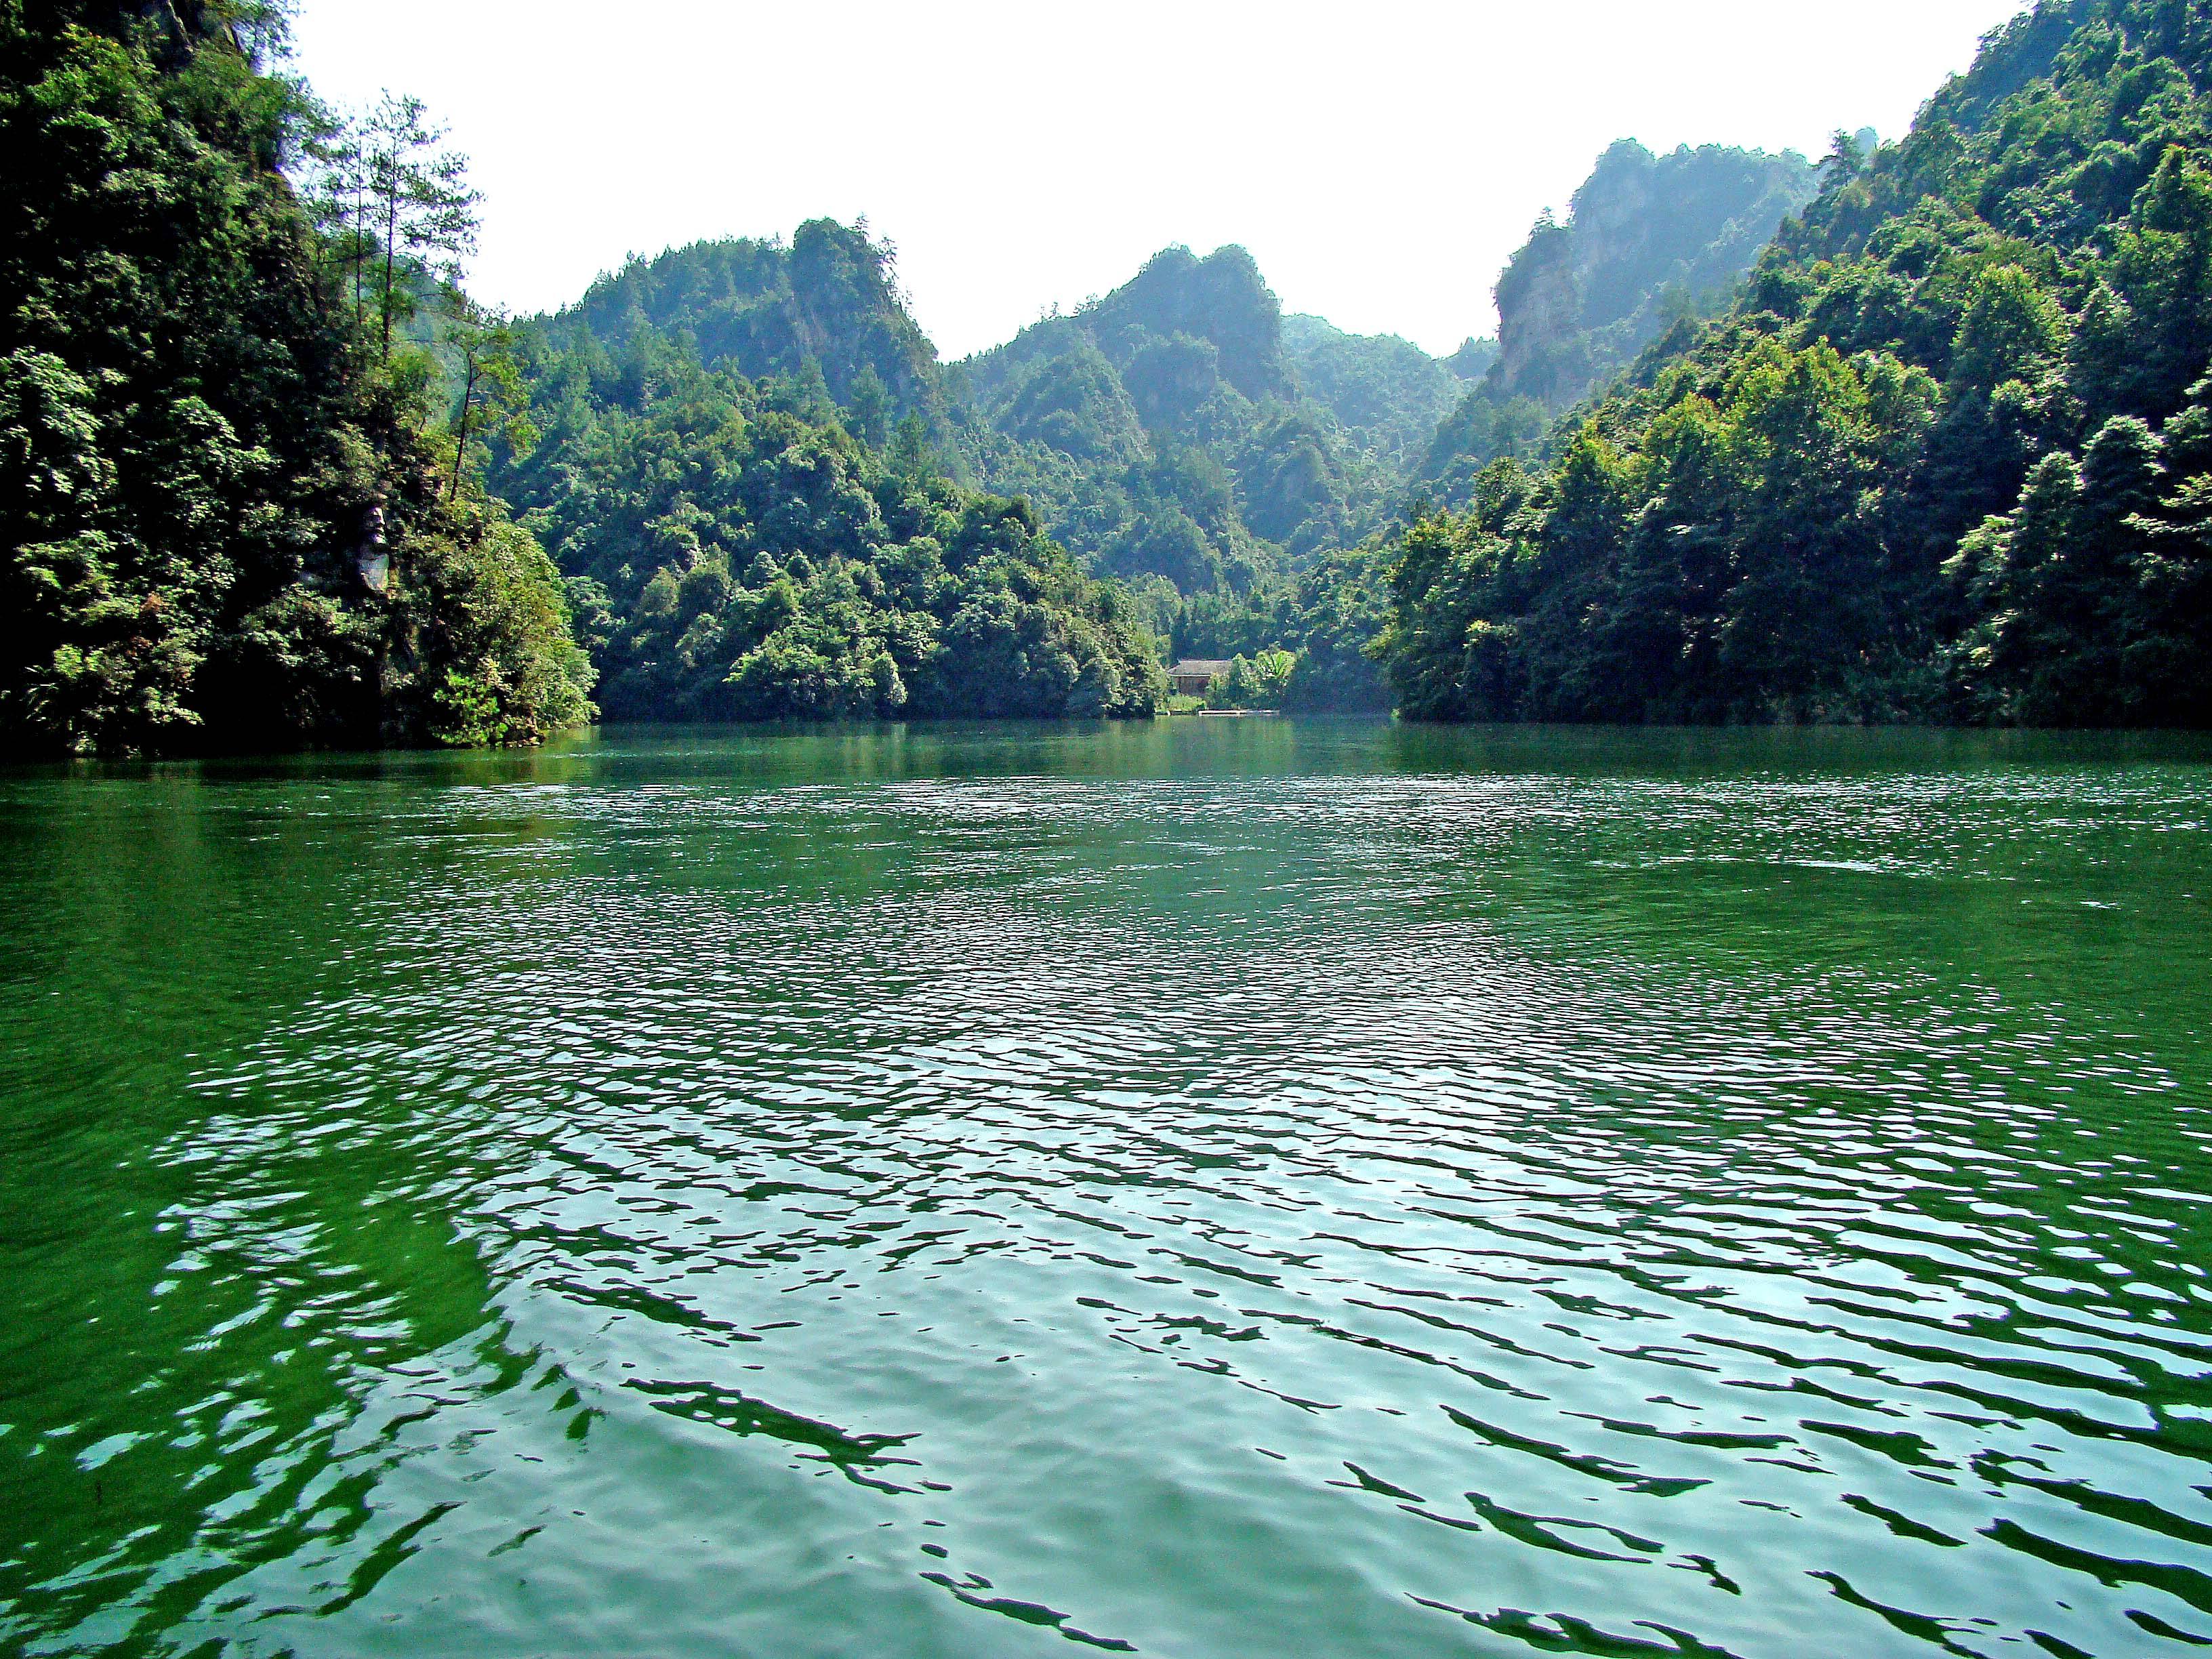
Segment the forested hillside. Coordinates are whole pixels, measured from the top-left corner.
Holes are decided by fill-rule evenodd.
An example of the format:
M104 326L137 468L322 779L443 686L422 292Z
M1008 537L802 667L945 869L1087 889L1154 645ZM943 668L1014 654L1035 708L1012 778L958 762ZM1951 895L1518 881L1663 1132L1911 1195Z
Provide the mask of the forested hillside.
M1287 318L1247 252L1166 250L1114 293L1028 327L1009 343L946 368L904 307L887 248L857 227L814 221L783 242L707 243L631 264L537 331L551 347L533 363L538 419L557 435L544 454L501 475L517 501L544 508L584 428L547 377L588 384L605 420L642 417L653 398L637 365L695 356L705 371L739 374L787 415L851 436L859 457L903 456L884 477L919 477L938 469L999 496L1016 499L1092 574L1128 587L1131 618L1175 654L1229 655L1289 648L1299 662L1291 700L1315 706L1382 707L1389 694L1364 649L1382 623L1380 562L1369 544L1400 523L1408 489L1456 486L1496 449L1534 452L1556 409L1739 276L1784 212L1808 195L1812 167L1797 158L1711 149L1656 159L1632 143L1610 151L1575 201L1576 219L1550 232L1565 258L1539 278L1544 232L1499 287L1511 338L1474 341L1441 361L1402 339L1352 336L1315 317ZM734 710L741 702L667 668L659 633L637 609L653 573L728 555L681 548L672 560L609 555L604 515L580 509L559 524L561 565L605 589L603 622L588 629L617 712ZM793 707L849 696L794 692Z
M1035 324L1010 343L959 365L962 386L975 416L966 439L966 458L992 489L1030 499L1059 534L1105 571L1127 579L1163 578L1183 595L1250 592L1280 570L1279 545L1305 530L1310 544L1344 505L1341 478L1316 410L1299 406L1295 377L1283 347L1280 308L1249 255L1233 247L1201 258L1182 248L1159 254L1128 284L1077 313Z
M1386 654L1406 711L1435 718L1966 720L2065 724L2205 723L2212 715L2212 381L2204 378L2212 346L2212 20L2186 0L2048 0L1990 40L1972 71L1934 97L1906 139L1868 158L1840 144L1817 201L1781 231L1739 303L1715 322L1682 321L1643 356L1628 386L1597 406L1550 469L1501 461L1475 480L1470 510L1418 523L1397 549Z
M1204 258L1170 248L1122 288L1073 314L1045 319L1003 347L946 368L907 311L892 275L890 250L856 227L811 222L790 242L706 243L629 264L549 324L565 340L588 336L619 361L636 337L695 349L706 368L790 382L785 392L870 447L925 447L939 465L971 486L1019 499L1094 572L1133 584L1146 617L1166 634L1194 599L1213 611L1289 592L1295 572L1320 550L1350 545L1388 524L1400 489L1431 442L1437 421L1496 356L1486 342L1442 361L1401 340L1351 336L1313 318L1287 319L1248 253L1231 247Z
M671 340L645 323L626 328L618 353L574 319L527 331L522 348L538 444L497 469L497 486L544 536L568 575L581 629L603 671L602 699L611 717L642 720L1148 715L1164 700L1162 666L1124 592L1086 576L1021 503L967 491L941 475L913 416L887 446L851 433L808 371L756 380L702 365L689 338Z
M1725 305L1783 222L1813 199L1818 170L1802 157L1709 145L1656 157L1638 143L1624 140L1608 150L1573 198L1566 221L1544 215L1498 279L1495 293L1501 328L1495 361L1435 434L1419 473L1450 499L1463 500L1480 467L1500 456L1533 454L1555 415L1610 380L1671 325Z
M311 214L284 174L319 127L300 93L264 70L282 21L274 8L202 0L45 0L0 9L0 752L49 755L438 740L521 742L588 715L589 668L570 641L556 577L537 544L483 493L434 404L438 375L393 327L422 260L396 283L371 265L361 226ZM383 149L357 147L356 208L392 204L394 247L462 234L466 196L423 170L392 131ZM438 228L417 209L434 199L449 212Z
M828 219L802 223L789 243L743 240L700 243L631 263L596 283L560 320L581 325L609 349L619 351L641 328L673 338L689 336L706 368L730 369L752 380L776 376L818 377L827 397L851 413L856 431L879 442L900 418L915 415L941 423L945 396L936 350L907 311L894 285L890 249L870 238L865 223L849 228Z
M1559 222L1546 216L1497 283L1501 332L1448 357L1284 313L1249 252L1169 248L1120 289L960 364L941 364L866 226L809 222L788 240L708 242L627 264L557 316L513 326L469 302L454 281L476 221L463 167L408 100L340 123L270 68L283 9L246 0L69 0L0 9L0 750L50 755L374 743L528 741L589 716L595 671L608 711L629 718L1147 713L1161 702L1163 653L1269 660L1291 706L1397 707L1420 718L2204 723L2212 717L2212 30L2202 0L2047 0L1996 34L1895 145L1840 136L1824 162L1730 149L1608 150Z
M1454 495L1496 453L1534 453L1558 410L1620 368L1674 319L1719 306L1784 214L1809 197L1814 168L1800 158L1711 148L1659 158L1628 143L1611 150L1576 198L1570 223L1540 229L1498 289L1509 338L1473 341L1445 360L1400 338L1352 336L1315 317L1286 317L1249 252L1169 248L1112 294L1031 325L1000 348L943 367L898 293L889 250L859 227L811 222L790 241L707 243L629 264L550 324L570 345L587 336L618 362L647 335L757 382L774 377L817 423L836 422L868 449L898 448L974 487L1027 502L1043 527L1095 574L1127 584L1142 621L1176 652L1216 655L1261 635L1331 667L1299 678L1307 690L1369 707L1386 696L1356 636L1334 630L1376 616L1372 603L1338 604L1326 573L1373 569L1372 557L1346 556L1400 524L1410 489Z
M1802 158L1711 147L1659 158L1626 143L1602 158L1564 226L1544 225L1500 282L1498 296L1507 333L1440 361L1401 339L1350 336L1313 317L1285 318L1248 253L1231 247L1203 258L1181 248L1163 252L1133 283L1072 315L1051 318L956 369L957 393L972 412L960 430L963 459L995 489L1033 501L1045 521L1096 565L1137 586L1148 616L1179 651L1207 656L1286 647L1302 659L1293 696L1368 707L1386 697L1354 629L1377 614L1364 585L1342 602L1327 584L1374 565L1354 550L1397 524L1411 491L1462 500L1480 467L1499 453L1535 454L1559 410L1621 368L1675 320L1721 308L1783 218L1812 197L1815 168Z

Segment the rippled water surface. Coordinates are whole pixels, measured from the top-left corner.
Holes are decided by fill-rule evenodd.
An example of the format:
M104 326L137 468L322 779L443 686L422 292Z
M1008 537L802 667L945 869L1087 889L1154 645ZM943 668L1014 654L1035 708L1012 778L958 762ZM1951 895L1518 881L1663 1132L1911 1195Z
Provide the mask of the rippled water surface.
M2179 1655L2212 1644L2212 749L2183 739L1474 732L1188 720L1141 729L606 734L549 754L0 775L0 1652L196 1655L993 1656L1106 1649L1199 1659L1470 1655Z

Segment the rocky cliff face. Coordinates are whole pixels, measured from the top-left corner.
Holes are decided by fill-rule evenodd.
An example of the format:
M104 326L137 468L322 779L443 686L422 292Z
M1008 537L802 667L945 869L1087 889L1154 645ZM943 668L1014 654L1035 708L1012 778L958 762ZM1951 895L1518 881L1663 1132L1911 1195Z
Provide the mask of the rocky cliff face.
M1533 397L1551 405L1571 402L1590 377L1585 325L1588 250L1601 240L1545 218L1500 277L1496 292L1501 322L1498 357L1488 380L1510 396Z
M1545 216L1501 277L1496 291L1501 321L1500 356L1486 384L1498 400L1526 396L1555 410L1571 404L1628 362L1681 312L1711 303L1743 277L1785 218L1810 202L1817 188L1817 167L1803 157L1709 146L1658 157L1631 140L1608 149L1575 197L1565 223Z
M1814 198L1820 169L1802 156L1711 147L1657 157L1631 140L1609 149L1576 194L1564 222L1546 213L1500 277L1495 291L1501 325L1494 356L1474 341L1454 361L1474 384L1437 428L1415 477L1444 501L1463 502L1484 465L1501 457L1534 455L1559 415L1608 382L1680 319L1717 307L1750 270L1784 222Z

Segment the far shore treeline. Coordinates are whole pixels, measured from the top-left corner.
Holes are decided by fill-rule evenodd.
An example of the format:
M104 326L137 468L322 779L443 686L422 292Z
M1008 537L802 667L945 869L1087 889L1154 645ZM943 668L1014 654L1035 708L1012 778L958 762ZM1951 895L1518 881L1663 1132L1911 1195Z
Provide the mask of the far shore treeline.
M1283 312L1243 250L1164 252L1124 287L964 362L943 362L902 299L890 248L861 224L806 223L788 240L705 243L625 265L558 315L515 320L477 305L460 286L478 200L428 112L407 98L333 112L283 73L284 7L270 0L0 0L0 753L20 757L533 741L588 720L1152 716L1171 707L1164 667L1182 657L1230 662L1213 702L1453 720L2212 724L2212 0L2046 0L1996 33L1898 142L1841 133L1822 161L1729 149L1608 150L1563 216L1542 218L1497 284L1500 331L1445 357Z

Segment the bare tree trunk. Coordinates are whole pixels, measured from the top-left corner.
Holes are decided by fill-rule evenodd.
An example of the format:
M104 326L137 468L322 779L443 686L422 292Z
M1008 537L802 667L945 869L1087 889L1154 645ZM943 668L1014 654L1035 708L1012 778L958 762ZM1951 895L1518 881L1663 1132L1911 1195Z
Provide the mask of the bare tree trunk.
M389 182L387 202L383 285L382 318L383 354L387 362L391 355L393 313L393 291L396 255L396 237L398 212L398 187L396 177Z
M356 190L354 199L353 222L349 228L350 255L353 267L356 329L365 322L366 205L361 193Z
M449 489L449 506L457 501L458 493L471 422L474 392L480 374L478 356L472 350L467 356L467 378L461 409L454 469Z

